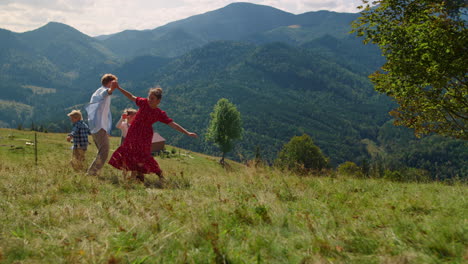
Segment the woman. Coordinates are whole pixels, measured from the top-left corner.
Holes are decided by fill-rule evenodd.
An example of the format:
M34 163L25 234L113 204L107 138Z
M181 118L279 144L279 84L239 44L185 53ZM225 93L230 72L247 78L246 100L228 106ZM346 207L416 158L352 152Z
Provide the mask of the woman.
M118 148L113 154L109 162L109 164L119 169L132 172L131 177L143 182L144 180L144 174L155 173L162 179L164 178L158 163L151 155L151 142L153 134L152 124L159 121L168 125L174 129L191 137L195 138L199 135L188 131L168 117L167 114L158 107L162 98L162 89L159 87L150 89L147 98L136 97L129 92L123 89L117 84L117 89L123 93L126 97L135 102L139 109L129 129L123 145Z

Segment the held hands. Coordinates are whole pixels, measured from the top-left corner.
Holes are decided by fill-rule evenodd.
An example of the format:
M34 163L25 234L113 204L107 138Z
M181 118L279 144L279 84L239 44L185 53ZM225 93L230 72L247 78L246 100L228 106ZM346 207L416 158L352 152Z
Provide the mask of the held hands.
M111 93L116 89L120 88L117 81L116 80L112 80L114 81L111 81L110 89Z

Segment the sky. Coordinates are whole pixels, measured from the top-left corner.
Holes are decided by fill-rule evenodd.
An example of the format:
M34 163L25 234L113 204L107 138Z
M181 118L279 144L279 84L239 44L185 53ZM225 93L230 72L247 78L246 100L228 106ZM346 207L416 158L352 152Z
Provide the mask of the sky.
M143 30L156 28L165 24L192 16L221 8L233 2L247 2L255 4L266 5L294 14L300 14L311 11L326 10L340 12L354 13L358 12L357 6L361 4L362 0L246 0L242 1L222 0L0 0L0 28L19 33L36 29L52 21L66 24L90 36L94 36L117 33L129 29Z

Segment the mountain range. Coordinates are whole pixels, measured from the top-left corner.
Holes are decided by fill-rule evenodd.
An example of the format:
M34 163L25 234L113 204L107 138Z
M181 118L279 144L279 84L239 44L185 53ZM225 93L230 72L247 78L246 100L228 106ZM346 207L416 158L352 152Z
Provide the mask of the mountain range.
M129 30L109 36L102 41L112 51L120 56L125 58L148 54L159 56L178 56L194 48L202 46L212 41L221 40L246 41L258 43L278 41L294 44L300 44L327 34L338 37L344 37L350 29L349 23L357 18L357 14L343 14L325 11L313 12L296 15L267 6L257 5L246 3L234 3L220 9L180 20L152 30L144 31Z
M45 126L50 131L65 132L71 128L65 113L74 108L83 109L93 91L100 85L99 81L102 74L111 72L117 75L122 86L136 95L144 97L148 88L160 84L166 92L161 107L179 123L202 136L198 141L190 140L159 124L154 127L165 136L170 144L211 154L217 153L217 149L203 141L203 135L209 121L209 114L218 99L227 98L239 108L244 125L244 136L230 156L241 160L252 158L258 145L265 160L272 161L283 144L296 135L307 133L324 152L335 166L347 160L358 162L384 157L393 162L395 167L408 164L407 157L395 155L421 149L421 145L450 144L453 151L438 160L439 173L445 173L447 167L451 170L449 177L467 172L467 143L443 138L418 140L412 136L410 131L393 127L388 113L395 105L390 99L375 92L367 76L385 63L377 47L363 45L359 39L348 34L351 22L360 15L322 11L295 15L267 6L244 3L234 3L223 8L170 23L151 30L129 30L114 34L92 38L67 25L54 22L23 34L0 29L0 127L28 126L32 122ZM122 109L132 105L125 98L116 94L111 109L115 120L120 114ZM411 166L435 171L430 162L440 152L434 152L427 157L412 161Z

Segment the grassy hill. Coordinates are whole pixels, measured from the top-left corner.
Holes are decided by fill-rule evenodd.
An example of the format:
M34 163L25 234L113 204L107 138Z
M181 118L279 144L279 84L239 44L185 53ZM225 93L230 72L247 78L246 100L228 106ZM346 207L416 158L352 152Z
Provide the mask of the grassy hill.
M156 176L149 176L145 185L124 181L120 172L106 165L100 178L90 177L74 172L69 168L70 144L65 141L65 134L37 134L38 161L35 166L33 139L33 132L0 129L0 263L462 263L468 259L468 232L466 224L468 188L464 185L399 183L373 179L364 180L332 174L327 177L311 175L304 177L263 167L250 167L232 162L229 170L221 169L216 158L176 149L171 157L157 159L167 176L169 182L161 189ZM94 147L89 148L86 161L90 162L96 151ZM111 138L111 149L116 149L118 138Z

